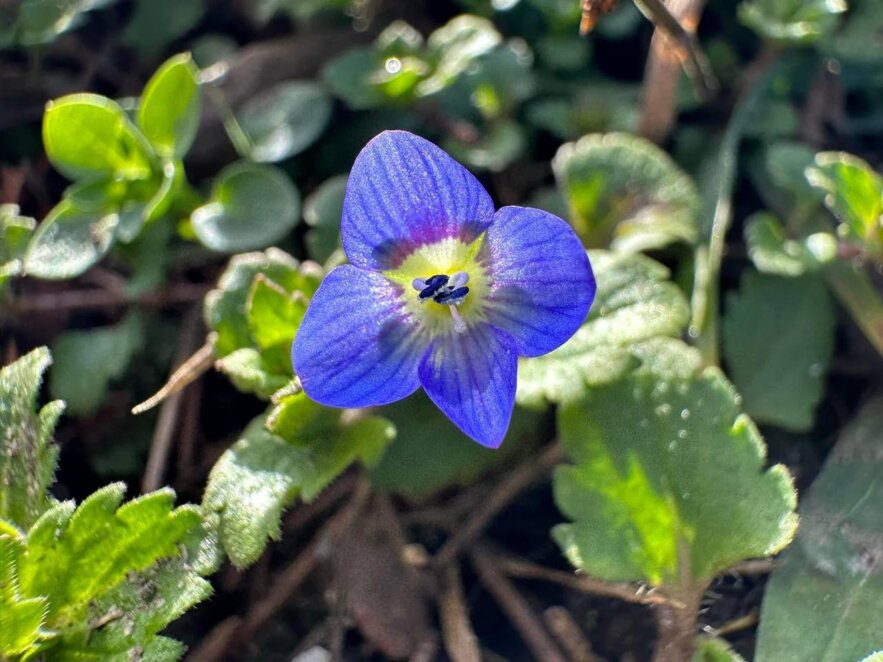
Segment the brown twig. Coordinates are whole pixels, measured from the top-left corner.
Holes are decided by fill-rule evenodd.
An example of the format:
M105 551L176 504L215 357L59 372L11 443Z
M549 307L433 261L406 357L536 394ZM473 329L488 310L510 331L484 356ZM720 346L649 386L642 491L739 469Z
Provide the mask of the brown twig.
M152 307L162 307L195 302L203 299L211 287L206 285L187 283L179 283L165 290L150 292L131 298L122 293L103 289L66 290L52 293L30 294L9 301L7 308L10 313L21 315L55 313L62 311L116 308L135 304Z
M707 60L698 43L695 33L705 0L668 0L667 4L659 0L634 0L639 9L654 23L656 30L652 40L645 73L639 134L659 144L666 139L674 123L676 110L676 93L681 66L685 70L693 83L698 98L705 103L712 98L717 89L717 84Z
M228 621L224 621L209 634L207 641L212 644L212 648L205 650L201 647L191 655L191 659L201 662L214 662L224 659L236 645L248 640L276 613L281 609L315 568L328 548L334 545L360 512L370 496L370 482L364 478L359 481L349 502L327 522L296 559L276 576L269 593L251 606L243 619L234 627L229 626Z
M717 637L721 637L750 628L757 624L759 620L759 609L754 609L744 615L731 620L716 628L708 627L702 629L707 633Z
M590 644L570 612L562 606L553 606L543 611L543 619L548 628L566 653L570 662L600 662L600 658L593 654Z
M535 658L544 662L564 662L565 659L541 623L531 610L526 600L506 577L500 573L492 556L480 545L474 545L470 552L471 561L482 583L493 597L517 630Z
M762 558L760 559L751 559L738 563L730 568L728 572L736 575L749 576L753 576L769 574L774 570L776 563L775 559L771 558Z
M523 463L502 480L498 486L492 491L485 502L476 509L474 513L446 542L433 559L433 564L437 569L449 565L460 553L467 546L477 539L488 523L522 491L536 481L548 474L552 468L565 459L564 451L558 442L554 442L544 449L539 456Z
M207 371L211 367L214 356L214 347L213 342L209 340L175 370L169 378L165 385L159 389L156 393L146 400L132 408L132 413L137 415L146 412L181 391Z
M444 646L449 657L455 662L480 662L481 656L478 640L472 627L463 595L462 583L459 570L456 564L451 564L445 568L443 579L443 587L438 600Z
M164 402L157 421L142 482L142 492L146 493L157 489L161 486L166 465L181 407L181 393L177 392ZM198 306L191 309L183 322L174 363L181 364L191 352L198 341L198 333L200 329L200 310Z
M593 595L608 597L614 597L632 603L650 605L667 604L671 600L664 595L645 590L632 584L607 582L584 575L580 575L544 567L536 564L507 556L499 555L494 558L500 571L510 576L515 577L553 582L581 592Z
M182 415L182 421L177 456L177 485L179 490L190 483L193 477L197 441L200 425L200 411L202 399L202 382L198 380L183 394Z
M302 503L293 509L286 516L283 522L283 528L288 534L304 527L314 519L342 499L354 489L359 478L358 472L350 471L341 476L319 494L314 500L307 503Z

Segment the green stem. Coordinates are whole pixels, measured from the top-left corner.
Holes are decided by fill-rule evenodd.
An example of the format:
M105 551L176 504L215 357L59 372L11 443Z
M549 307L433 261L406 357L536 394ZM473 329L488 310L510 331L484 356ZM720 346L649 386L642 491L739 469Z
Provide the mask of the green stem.
M883 356L883 302L865 271L844 260L836 260L825 267L823 274L826 281L841 303L848 311L867 338L879 353Z
M708 209L704 217L713 219L705 229L704 242L697 247L690 331L690 336L695 338L704 366L719 364L718 341L718 306L719 298L718 281L725 245L725 240L732 218L732 197L738 172L738 150L745 131L765 97L779 68L773 60L759 79L749 90L736 108L724 134L717 159L717 166L708 182L706 200Z
M215 107L222 121L223 125L234 148L241 157L250 159L254 146L251 140L237 119L222 90L208 82L205 87L208 96Z

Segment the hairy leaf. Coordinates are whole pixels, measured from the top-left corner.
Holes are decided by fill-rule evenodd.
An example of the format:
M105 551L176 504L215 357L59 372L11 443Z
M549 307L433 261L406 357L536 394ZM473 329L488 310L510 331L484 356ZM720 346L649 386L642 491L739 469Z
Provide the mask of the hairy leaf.
M835 318L833 306L823 281L817 277L783 278L746 272L739 291L731 293L727 299L727 310L723 322L723 352L734 383L743 398L745 411L759 422L774 424L795 431L807 431L813 424L815 407L822 395L824 376L832 353Z
M537 407L548 401L558 403L577 400L593 386L608 383L623 376L640 365L642 361L652 357L654 353L642 349L646 343L662 337L678 337L685 328L689 313L687 303L681 291L667 280L668 272L665 267L643 256L618 255L602 251L589 251L597 283L597 296L586 322L563 346L544 356L520 360L517 400L520 404ZM679 370L679 374L695 369L697 362L689 350L681 352L677 346L674 350L684 361L661 361ZM669 344L660 351L673 347Z
M801 527L794 545L784 554L767 587L763 604L756 660L760 662L833 662L859 660L883 648L883 632L880 628L880 605L883 600L883 496L881 438L883 427L883 401L879 397L867 403L841 435L822 471L801 502Z
M36 403L43 375L52 361L48 349L42 346L0 370L0 519L9 521L25 532L51 504L47 489L53 481L59 449L52 441L52 435L58 419L64 409L64 403L59 401L49 403L38 411Z
M590 392L582 402L564 406L559 412L559 427L563 444L575 464L557 469L554 480L556 504L571 523L557 526L552 533L572 564L585 572L611 581L643 581L677 591L701 589L716 575L742 559L773 554L789 542L796 527L796 497L789 474L781 464L764 471L765 445L751 421L739 412L736 393L717 369L709 369L700 377L675 380L648 374L636 375Z
M622 133L588 135L573 143L567 143L560 148L553 162L556 178L571 210L571 220L576 230L591 247L611 245L616 250L634 252L659 247L678 241L693 243L697 237L697 217L702 203L693 181L661 150L645 139Z
M253 420L240 438L216 463L210 475L203 502L204 511L215 516L221 544L235 565L243 568L257 559L269 539L279 539L281 513L297 496L309 501L353 462L374 463L395 434L393 426L380 417L368 417L348 422L343 421L340 412L316 406L301 425L280 425L286 418L283 412L276 410L277 432L287 434L286 439L266 429L264 417ZM299 416L304 414L301 396L289 396L278 408L297 407Z

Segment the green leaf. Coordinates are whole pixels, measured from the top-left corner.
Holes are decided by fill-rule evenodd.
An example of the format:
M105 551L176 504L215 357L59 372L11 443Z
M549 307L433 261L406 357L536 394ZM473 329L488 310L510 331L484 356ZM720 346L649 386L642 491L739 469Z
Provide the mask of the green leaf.
M692 662L745 662L745 660L733 650L726 641L715 637L705 636L699 636L696 641L696 650Z
M280 371L279 360L272 360L259 350L248 347L235 350L219 359L215 363L215 367L229 378L235 387L242 392L251 393L262 399L269 400L273 394L288 384L292 376L290 365L286 371Z
M541 437L542 416L520 408L515 409L506 438L499 449L488 449L477 444L454 427L425 394L420 393L400 402L384 407L383 414L394 424L397 431L396 437L372 472L372 482L375 487L402 493L413 499L425 499L445 488L469 485L492 468L507 466L514 454Z
M129 660L140 650L146 659L178 659L182 648L177 642L155 637L171 620L210 593L210 586L191 569L181 550L203 536L200 513L194 507L173 508L174 492L161 489L120 506L125 486L119 483L107 486L90 496L76 510L72 502L59 503L44 513L11 553L0 556L0 575L15 576L14 590L22 600L41 600L45 609L44 629L40 633L41 642L27 653L40 654L54 660ZM0 542L9 552L8 536L0 536Z
M43 118L43 140L47 156L55 168L71 179L117 178L131 180L147 178L151 172L150 158L143 138L129 120L125 112L117 103L100 95L81 93L66 96L48 103Z
M788 239L780 221L773 215L767 212L757 212L746 220L745 237L750 258L760 272L791 277L819 271L823 266L837 257L837 240L831 233L819 232L797 239Z
M254 252L233 257L218 282L217 289L212 290L205 298L204 315L206 326L216 334L214 344L216 355L223 357L237 349L255 347L247 317L247 301L256 276L260 273L288 292L300 292L306 297L311 297L318 287L323 275L321 270L313 263L302 264L281 250L271 248L264 252Z
M53 482L59 449L52 441L52 435L58 419L64 409L64 403L59 401L49 403L38 411L36 403L44 373L51 363L51 355L46 347L36 349L0 370L0 520L7 520L25 531L50 506L49 485Z
M300 291L289 292L263 275L258 275L255 279L246 306L246 313L251 336L267 360L275 366L277 371L291 378L290 350L294 337L306 311L308 300Z
M181 160L193 143L198 128L201 109L201 103L197 78L198 71L189 53L184 53L175 56L166 61L149 80L143 91L137 114L138 125L158 154L167 159Z
M83 330L67 331L60 335L53 346L55 364L50 374L49 387L53 397L66 401L69 414L83 416L94 413L106 399L109 384L125 374L134 356L141 350L144 343L144 319L139 313L131 313L117 325Z
M674 594L702 590L713 577L744 558L771 555L789 543L796 527L796 496L787 470L781 464L764 471L765 445L751 421L739 413L736 393L716 368L710 368L700 378L666 379L651 375L634 376L590 392L585 400L559 409L559 428L563 444L575 465L558 468L553 481L558 509L573 523L557 525L552 533L570 561L579 569L608 581L644 581Z
M25 274L40 278L56 280L73 278L85 272L105 255L113 244L115 232L119 222L119 215L112 212L97 212L80 209L68 201L62 200L40 224L29 245L23 261Z
M420 96L427 96L437 93L451 84L482 56L486 55L503 42L502 38L491 21L476 16L460 15L432 33L428 39L426 57L433 69L432 75L418 84L416 93Z
M31 46L45 44L52 41L59 35L77 26L82 20L82 14L105 5L112 0L26 0L19 4L19 12L16 27L21 45Z
M619 255L603 251L589 251L597 284L596 298L585 324L561 347L541 357L520 359L517 403L538 408L548 402L560 403L573 401L583 396L591 387L611 382L637 368L646 357L654 353L640 350L645 343L661 337L678 337L686 327L689 311L685 297L675 285L668 281L668 269L644 256ZM689 351L679 353L687 360L684 366L688 371L696 368L699 360Z
M299 496L309 502L355 460L373 464L395 435L393 425L380 417L367 417L348 422L343 421L340 412L316 406L318 411L306 426L292 428L297 436L287 440L265 429L263 417L254 420L244 432L241 439L222 455L212 470L203 500L204 511L215 515L221 543L235 565L242 568L257 559L270 538L279 539L281 511ZM299 403L298 396L290 396L291 403ZM284 400L280 407L290 406Z
M806 431L813 426L815 408L822 395L825 374L832 352L836 319L834 308L823 281L817 277L782 278L746 272L741 281L740 290L729 294L723 325L723 352L733 382L743 398L745 411L757 421L775 425L794 431Z
M308 81L288 81L279 84L250 99L238 114L239 122L253 145L249 155L253 160L261 162L276 162L299 154L315 142L326 128L331 117L332 102L324 86Z
M184 35L197 25L205 13L207 3L203 0L136 0L134 9L123 34L123 42L137 49L143 57L141 61L154 61L163 55L168 46Z
M282 239L296 224L300 217L300 199L299 192L283 172L271 166L239 162L226 167L215 179L208 203L196 209L191 216L193 229L199 241L212 250L223 252L235 252L261 248Z
M867 163L856 157L842 152L823 152L816 155L815 164L807 169L806 176L811 185L826 192L825 204L845 227L848 235L856 239L868 242L878 251L883 247L883 178L874 171Z
M526 144L526 140L523 131L516 121L503 121L494 124L485 135L475 142L466 142L453 138L445 142L445 149L458 160L473 168L489 170L493 172L501 171L510 165L523 154Z
M331 178L322 183L305 201L303 214L305 223L311 228L307 233L305 237L306 246L310 257L320 262L327 260L334 251L340 247L340 225L347 178L344 174Z
M796 541L782 557L767 586L762 610L756 662L834 662L859 660L883 648L883 633L880 628L880 605L883 600L883 499L883 455L880 451L883 426L883 401L879 397L866 404L842 434L820 474L812 484L801 503L801 526Z
M22 655L30 650L40 637L48 608L47 600L41 597L23 598L20 593L17 576L18 561L24 549L23 540L0 534L0 655L4 658Z
M847 10L846 0L743 0L738 9L739 18L745 24L767 39L778 42L801 44L815 41L833 31L837 24L838 15Z
M701 206L699 194L692 180L660 149L648 141L628 134L611 133L585 136L575 143L567 143L560 148L553 161L557 182L571 209L571 218L577 232L591 246L611 245L614 250L634 252L661 247L676 241L691 243L697 240L697 219Z
M17 205L3 203L0 207L0 289L9 278L19 275L22 269L22 260L28 243L37 224L33 218L21 216Z
M841 26L831 40L831 48L838 59L872 63L879 63L883 56L880 46L880 27L883 23L883 5L873 0L849 0L849 10Z

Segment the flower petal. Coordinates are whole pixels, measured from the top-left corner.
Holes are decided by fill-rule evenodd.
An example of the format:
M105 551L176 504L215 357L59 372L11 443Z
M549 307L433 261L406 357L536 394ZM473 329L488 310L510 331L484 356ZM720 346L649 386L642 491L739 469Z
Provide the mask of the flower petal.
M344 264L333 270L324 280L314 296L296 335L292 350L293 367L309 397L320 404L339 407L361 407L387 404L406 397L419 387L417 368L428 341L418 333L418 324L404 308L396 287L380 274Z
M444 336L434 341L419 366L419 379L430 398L462 431L484 446L495 448L500 445L508 428L514 404L516 386L517 354L514 340L506 333L483 324L471 328L465 332Z
M347 182L341 229L343 247L350 262L356 266L381 270L396 268L416 247L452 237L461 239L468 243L478 237L492 221L494 208L491 198L475 177L437 146L413 134L403 131L386 131L371 140L357 157Z
M585 249L571 227L563 220L542 210L511 206L498 209L481 250L487 251L482 258L488 266L492 285L484 307L489 323L508 332L515 338L518 354L524 356L537 356L550 352L568 340L584 321L595 295L596 284Z

